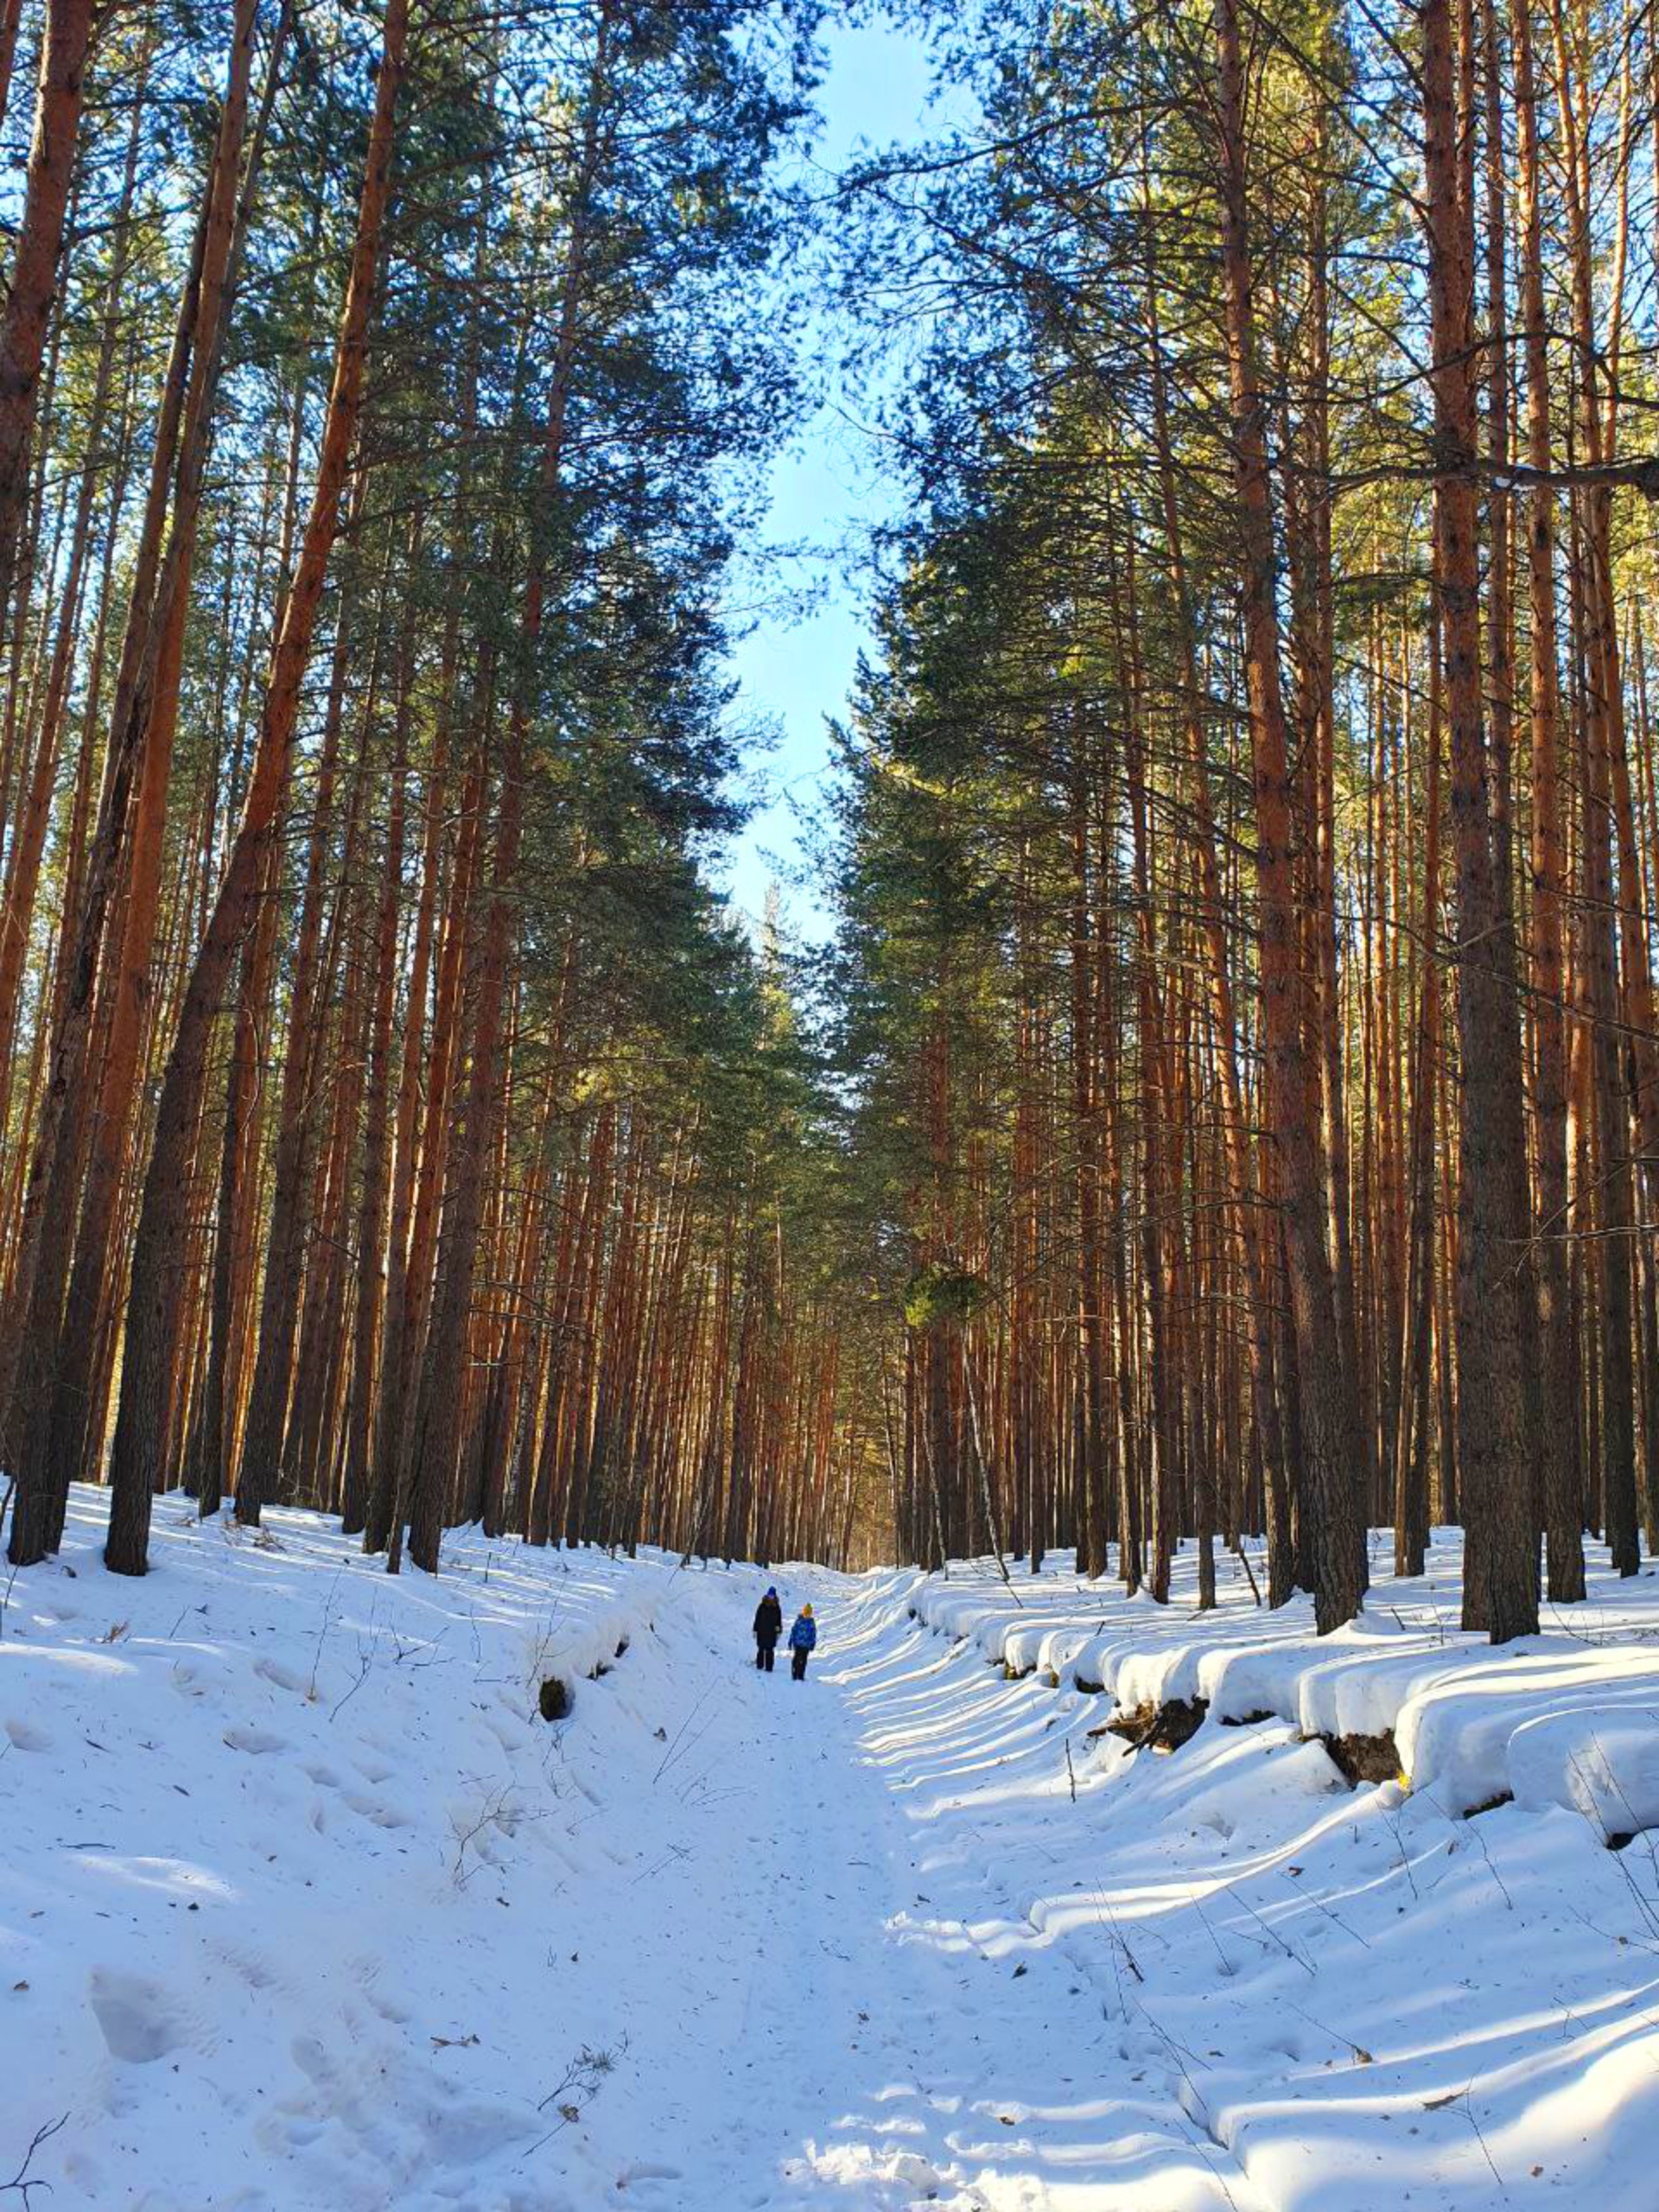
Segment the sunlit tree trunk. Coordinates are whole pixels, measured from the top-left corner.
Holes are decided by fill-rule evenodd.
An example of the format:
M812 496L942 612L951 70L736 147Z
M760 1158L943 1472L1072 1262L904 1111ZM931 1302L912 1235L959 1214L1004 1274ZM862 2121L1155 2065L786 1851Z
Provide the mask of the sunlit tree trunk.
M213 1027L232 959L252 924L264 858L281 821L300 702L358 420L391 162L395 104L404 67L409 0L388 0L364 181L334 378L325 416L315 488L296 574L286 600L243 812L203 941L198 950L166 1068L135 1243L123 1376L111 1464L112 1503L106 1560L114 1571L137 1574L145 1571L151 1497L162 1465L166 1391L175 1355L180 1288L176 1275L188 1202L190 1156Z
M23 201L0 320L0 623L4 621L17 588L27 509L41 367L56 290L82 111L89 41L93 19L92 0L46 0L35 121ZM4 44L8 81L17 10L9 9Z
M1286 1215L1286 1250L1296 1343L1305 1480L1301 1508L1319 1629L1326 1633L1352 1618L1360 1602L1357 1472L1361 1461L1352 1379L1330 1355L1336 1316L1325 1226L1325 1173L1318 1124L1319 1084L1307 1040L1294 893L1290 763L1281 682L1274 524L1262 396L1257 380L1243 127L1243 75L1235 0L1217 0L1218 183L1222 205L1222 260L1256 817L1261 977L1268 1101Z
M1530 0L1517 0L1510 16L1515 94L1521 247L1520 291L1526 389L1526 457L1541 476L1526 500L1530 645L1529 731L1532 779L1529 967L1533 1013L1533 1079L1538 1240L1535 1253L1540 1357L1540 1449L1550 1599L1572 1603L1585 1594L1579 1470L1579 1382L1568 1274L1567 1086L1565 1024L1563 801L1559 745L1560 719L1555 593L1556 500L1548 477L1554 459L1543 269L1537 92L1535 80Z
M1514 1192L1520 1187L1521 1101L1510 1074L1519 1060L1511 1036L1517 1012L1497 947L1502 924L1494 863L1482 693L1477 505L1471 474L1478 448L1471 340L1471 210L1459 192L1454 28L1451 0L1425 0L1423 107L1434 406L1441 468L1435 492L1435 582L1442 634L1459 940L1458 1007L1464 1082L1459 1167L1459 1268L1457 1338L1459 1389L1459 1459L1471 1559L1465 1580L1465 1625L1484 1628L1497 1643L1537 1630L1530 1475L1518 1311L1524 1224L1515 1218Z

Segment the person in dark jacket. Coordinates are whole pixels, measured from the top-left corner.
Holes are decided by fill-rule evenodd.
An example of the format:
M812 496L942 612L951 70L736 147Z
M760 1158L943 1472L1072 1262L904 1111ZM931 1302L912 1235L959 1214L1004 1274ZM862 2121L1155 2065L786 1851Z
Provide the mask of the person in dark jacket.
M792 1656L791 1667L792 1677L798 1682L805 1677L809 1655L816 1646L817 1630L810 1603L804 1605L791 1627L789 1638Z
M756 1670L773 1671L775 1649L782 1634L783 1624L781 1606L775 1587L769 1587L755 1611L753 1630L756 1644Z

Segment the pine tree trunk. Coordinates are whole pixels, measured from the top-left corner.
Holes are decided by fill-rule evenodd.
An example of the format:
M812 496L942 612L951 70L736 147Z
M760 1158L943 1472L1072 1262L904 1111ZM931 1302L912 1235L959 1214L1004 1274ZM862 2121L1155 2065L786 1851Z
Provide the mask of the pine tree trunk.
M273 1165L272 1197L257 1325L253 1381L235 1478L236 1517L245 1526L258 1527L264 1503L278 1491L283 1473L281 1457L289 1411L308 1223L304 1203L322 1063L318 994L321 951L323 873L331 830L343 715L343 693L352 627L346 594L340 594L303 892L296 939ZM360 473L353 486L352 507L359 508L367 480Z
M213 1029L232 959L252 925L265 855L280 825L300 702L357 424L391 162L395 101L404 67L409 0L387 0L375 103L346 302L311 506L292 585L286 599L245 806L205 936L196 956L166 1068L135 1243L123 1376L111 1465L112 1503L106 1560L113 1571L140 1574L145 1570L151 1498L159 1477L166 1402L175 1359L191 1153Z
M126 305L124 295L131 239L130 220L146 109L145 98L153 41L146 40L140 60L121 188L112 220L114 238L83 459L56 634L27 796L8 851L3 910L0 912L0 1131L6 1126L8 1081L16 1036L19 995L60 754L60 743L79 626L82 577L99 477L94 461L105 429L117 344ZM13 5L0 34L9 54L16 29L17 7ZM3 110L3 79L0 78L0 117Z
M1503 973L1483 711L1476 501L1471 474L1478 448L1471 350L1472 264L1468 202L1459 194L1452 0L1426 0L1423 7L1425 153L1435 421L1441 473L1436 483L1436 580L1443 642L1459 944L1458 1004L1464 1091L1459 1154L1458 1347L1460 1472L1471 1558L1465 1579L1465 1625L1484 1627L1496 1643L1537 1630L1537 1601L1519 1308L1526 1224L1515 1219L1514 1192L1522 1185L1521 1102L1510 1071L1519 1065L1515 996Z
M232 33L225 101L164 396L115 706L96 867L78 927L75 985L54 1046L56 1114L43 1118L30 1182L39 1179L41 1217L31 1241L10 1412L14 1450L22 1449L22 1480L12 1541L16 1556L56 1547L70 1481L84 1466L95 1344L118 1193L130 1140L143 1027L152 1001L151 957L159 911L166 813L196 528L240 228L236 216L253 46L254 0L240 0ZM86 1056L95 976L107 1021L92 1081ZM172 533L157 567L168 480L174 484ZM117 872L124 860L126 899L111 912Z
M479 962L469 1086L440 1247L438 1276L422 1376L418 1463L413 1479L409 1552L418 1567L436 1573L445 1507L458 1452L461 1354L470 1312L486 1166L494 1131L504 985L515 921L515 890L523 830L531 710L526 684L542 631L547 591L547 537L561 480L571 376L587 284L591 199L614 124L608 114L611 16L608 6L601 10L588 86L583 149L575 190L542 455L539 491L544 511L532 527L532 551L520 628L520 674L513 683L501 772L496 842Z
M1547 1535L1548 1595L1555 1603L1577 1601L1586 1594L1578 1445L1580 1392L1568 1268L1567 1101L1562 906L1565 880L1555 589L1555 501L1547 477L1553 461L1537 121L1530 0L1516 0L1511 16L1521 243L1521 302L1526 385L1527 457L1540 476L1526 505L1530 628L1529 727L1532 782L1530 979L1533 996L1533 1062L1538 1229L1534 1271L1538 1306L1541 1477Z
M410 594L397 685L385 867L373 938L375 969L357 1249L357 1293L341 1503L342 1533L355 1535L365 1528L369 1505L372 1427L385 1300L385 1256L393 1014L397 961L397 916L402 890L410 724L411 716L415 652L416 595ZM419 524L410 532L410 565L419 557ZM411 1006L410 1024L419 1033L418 1012Z
M41 370L64 242L65 219L76 157L89 38L93 17L92 0L48 0L41 35L40 74L24 200L0 321L0 620L16 591L29 491L32 451ZM8 52L16 35L15 19L9 26Z
M1359 1605L1358 1421L1350 1377L1330 1355L1336 1327L1333 1282L1325 1236L1325 1172L1318 1123L1320 1080L1308 1045L1296 917L1290 764L1280 674L1275 550L1263 402L1257 379L1243 132L1243 81L1236 0L1216 0L1223 226L1222 249L1257 834L1261 978L1268 1103L1286 1214L1286 1251L1297 1357L1305 1481L1301 1506L1303 1547L1313 1574L1317 1626L1325 1634L1352 1618Z

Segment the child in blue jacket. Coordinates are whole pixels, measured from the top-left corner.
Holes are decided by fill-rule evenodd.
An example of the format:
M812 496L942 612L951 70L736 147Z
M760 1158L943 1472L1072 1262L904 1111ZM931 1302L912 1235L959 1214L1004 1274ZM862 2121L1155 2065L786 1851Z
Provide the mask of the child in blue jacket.
M804 1604L791 1629L789 1640L791 1654L791 1678L798 1682L805 1677L809 1655L816 1646L817 1630L811 1604Z

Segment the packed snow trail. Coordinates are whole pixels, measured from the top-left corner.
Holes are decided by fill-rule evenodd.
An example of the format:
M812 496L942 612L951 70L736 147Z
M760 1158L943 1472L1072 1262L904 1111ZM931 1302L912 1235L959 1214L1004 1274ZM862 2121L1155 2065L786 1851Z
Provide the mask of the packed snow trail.
M690 1856L663 1871L652 1904L667 1986L687 1990L686 2010L658 2056L630 2050L655 2086L646 2131L663 2153L630 2175L629 2200L672 2211L901 2212L928 2205L963 2212L1258 2212L1260 2202L1230 2158L1181 2108L1180 2061L1147 2028L1114 2029L1096 1989L1064 1954L983 1932L1014 1906L997 1891L995 1868L929 1850L932 1825L909 1817L906 1771L890 1750L926 1711L954 1655L912 1632L895 1635L890 1607L861 1603L838 1579L798 1571L786 1591L786 1614L810 1593L820 1620L820 1649L804 1685L739 1664L753 1589L691 1577L692 1606L712 1635L711 1662L721 1681L717 1761L734 1793L731 1852L713 1866ZM1116 2081L1128 2058L1141 2084Z
M895 1743L927 1715L953 1732L971 1709L936 1696L945 1676L1024 1707L1027 1742L1046 1726L1026 1685L1001 1691L979 1660L917 1628L883 1586L779 1570L787 1618L812 1596L823 1637L806 1682L754 1671L749 1624L764 1575L451 1538L442 1576L387 1578L318 1516L279 1511L257 1535L162 1501L151 1574L118 1582L100 1565L104 1499L78 1491L63 1554L16 1578L0 1626L0 2181L17 2172L96 2212L565 2212L626 2202L670 2212L889 2212L930 2204L963 2212L1204 2212L1259 2208L1181 2105L1170 2070L1108 2026L1099 1994L1026 1929L1031 1967L986 1926L1007 1914L992 1867L948 1863L958 1832L924 1813ZM550 1725L537 1707L550 1680L574 1697L569 1716ZM1144 2061L1141 2086L1115 2081L1126 2047Z

